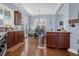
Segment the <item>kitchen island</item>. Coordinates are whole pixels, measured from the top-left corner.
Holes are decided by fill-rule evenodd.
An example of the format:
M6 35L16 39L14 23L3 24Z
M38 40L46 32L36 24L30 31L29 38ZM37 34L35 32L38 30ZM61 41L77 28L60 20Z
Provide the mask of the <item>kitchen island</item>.
M46 44L47 48L51 48L64 49L68 49L70 46L70 32L63 32L57 31L59 32L47 32L46 39Z

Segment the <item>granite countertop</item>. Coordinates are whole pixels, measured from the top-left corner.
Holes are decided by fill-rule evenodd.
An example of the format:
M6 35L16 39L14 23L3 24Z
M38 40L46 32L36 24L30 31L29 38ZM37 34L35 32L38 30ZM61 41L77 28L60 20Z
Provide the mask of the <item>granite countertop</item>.
M58 32L70 32L68 31L55 31Z
M8 32L0 32L0 41L4 36L4 35L8 34L6 33Z
M14 30L12 31L8 31L6 32L11 32L20 31L24 31L22 30Z
M65 33L70 31L49 31L52 32L65 32Z

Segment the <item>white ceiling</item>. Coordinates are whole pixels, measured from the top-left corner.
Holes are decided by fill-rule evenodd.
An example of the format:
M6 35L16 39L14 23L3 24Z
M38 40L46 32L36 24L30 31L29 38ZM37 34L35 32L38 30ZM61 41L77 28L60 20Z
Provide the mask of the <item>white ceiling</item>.
M26 10L32 15L39 15L39 9L40 11L40 15L52 15L56 13L61 4L59 3L22 3L21 5L23 6L25 10Z

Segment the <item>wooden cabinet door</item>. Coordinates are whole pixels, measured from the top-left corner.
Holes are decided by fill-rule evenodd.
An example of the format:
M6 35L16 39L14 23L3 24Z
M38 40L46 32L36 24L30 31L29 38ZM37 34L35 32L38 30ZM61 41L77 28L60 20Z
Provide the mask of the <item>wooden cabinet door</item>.
M17 44L21 42L23 42L24 38L24 31L16 31L12 32L8 32L7 37L7 47L10 48Z
M17 25L18 23L18 12L14 11L14 25Z
M9 48L15 45L13 44L15 43L14 40L14 32L8 32L7 37L7 48Z
M19 19L18 23L20 26L21 22L21 13L18 13L18 17Z
M70 40L69 42L70 38L70 34L68 33L59 33L58 36L58 48L62 48L66 49L69 48L69 44Z
M19 38L18 33L19 35L18 31L15 31L15 36L14 34L15 38L15 44L18 44L19 42Z
M24 32L22 31L15 31L15 44L17 44L21 42L23 42L24 38Z
M57 46L57 33L47 33L46 41L47 43L47 47L49 47L56 48Z
M19 36L18 34L19 38L19 41L22 42L23 42L24 38L24 31L19 31Z
M14 25L21 25L21 13L18 11L14 11Z

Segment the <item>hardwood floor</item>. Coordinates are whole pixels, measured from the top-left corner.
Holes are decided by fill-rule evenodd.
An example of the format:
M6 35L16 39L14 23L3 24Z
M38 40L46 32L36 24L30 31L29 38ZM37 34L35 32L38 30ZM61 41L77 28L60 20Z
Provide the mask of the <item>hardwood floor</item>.
M42 49L38 48L38 39L28 38L26 38L24 42L24 46L21 46L21 47L17 49L18 50L13 52L13 53L7 55L10 56L12 55L13 56L79 56L77 55L72 53L67 51L68 50L61 50L57 49L47 48L46 47ZM10 53L9 51L8 53Z

